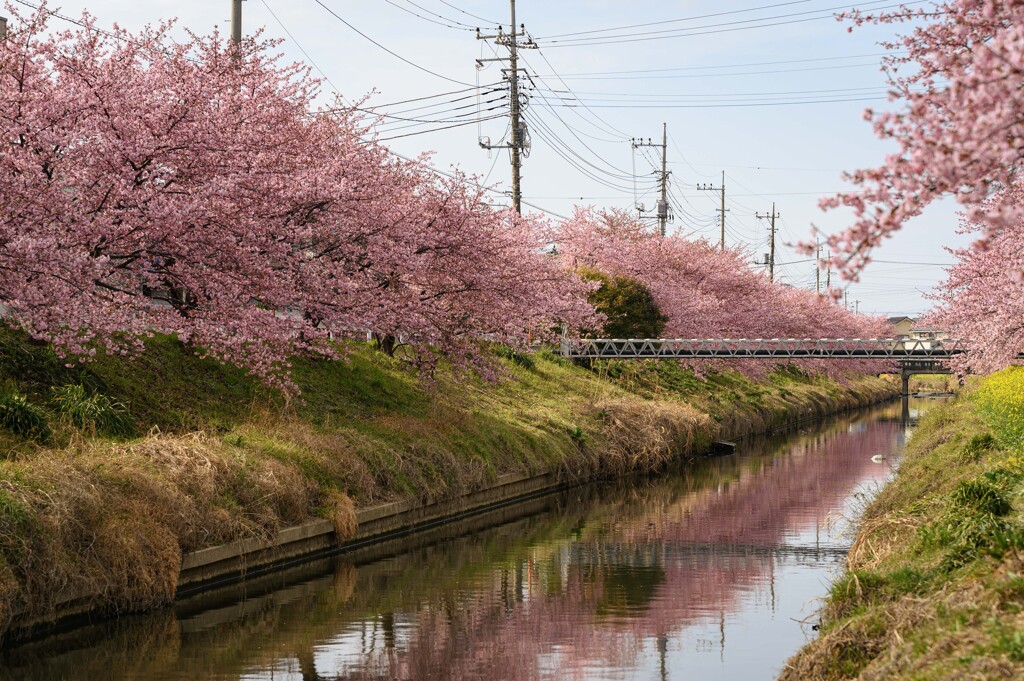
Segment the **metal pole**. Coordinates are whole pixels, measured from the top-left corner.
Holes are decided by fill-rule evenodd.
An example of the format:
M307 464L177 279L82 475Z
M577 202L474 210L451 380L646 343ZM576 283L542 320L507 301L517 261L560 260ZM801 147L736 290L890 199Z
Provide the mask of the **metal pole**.
M772 282L774 279L775 251L776 232L775 225L776 214L775 207L775 203L773 202L771 218L770 221L771 229L769 269L770 279ZM724 213L723 215L723 226L724 224Z
M521 213L521 159L520 152L522 143L521 134L520 109L518 81L517 34L515 0L510 0L511 21L509 42L510 58L510 108L512 128L511 133L512 194L513 207L516 213Z
M721 215L720 224L721 228L720 245L720 250L724 251L725 247L725 215L726 211L725 206L725 173L723 169L722 173L721 194L721 204L720 209Z
M236 47L241 44L242 34L242 0L232 0L231 29L231 40Z
M819 239L816 238L815 277L816 293L820 294L820 252L821 248Z
M661 204L659 207L659 213L660 233L662 237L666 236L667 218L667 135L667 124L663 122L662 164L661 185Z

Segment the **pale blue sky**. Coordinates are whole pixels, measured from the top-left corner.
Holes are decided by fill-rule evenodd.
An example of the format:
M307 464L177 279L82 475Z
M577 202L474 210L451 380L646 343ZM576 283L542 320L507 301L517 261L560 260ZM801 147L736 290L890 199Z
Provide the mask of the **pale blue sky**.
M878 141L860 115L866 106L886 106L866 97L884 97L885 80L878 67L881 41L894 29L863 28L848 34L845 25L825 16L839 7L883 7L889 2L731 0L707 4L694 1L518 0L516 17L543 48L522 53L537 86L527 111L533 150L523 167L524 200L563 215L576 203L629 208L634 202L631 177L635 163L642 202L654 206L652 155L633 154L628 136L660 138L662 121L669 125L668 157L677 212L671 228L717 240L718 193L696 191L697 182L719 183L724 169L727 192L727 244L743 244L757 254L766 253L767 225L753 213L769 213L774 200L781 217L777 263L778 277L794 285L814 288L814 266L780 243L809 237L812 222L828 233L843 227L849 216L841 212L821 213L817 199L844 188L840 171L878 164L890 148ZM497 63L478 73L473 60L495 55L468 27L494 28L471 14L508 25L508 0L322 0L323 4L360 31L402 57L438 75L412 67L364 38L313 0L245 0L243 21L246 34L263 27L268 35L288 39L283 48L288 58L307 60L284 27L346 98L352 100L376 90L370 102L383 104L459 90L500 80ZM941 265L902 263L950 263L941 245L959 243L953 205L943 204L916 221L876 253L878 259L899 262L871 264L860 283L850 284L849 300L860 300L861 311L889 314L914 314L930 307L921 295L942 277ZM231 0L62 0L49 6L74 17L87 8L105 27L115 22L130 28L176 16L182 28L205 34L218 26L227 35ZM387 141L392 149L407 156L434 149L436 167L456 165L509 189L509 155L480 149L476 124ZM473 118L476 101L470 90L385 109L404 117L458 121ZM690 36L607 44L556 43L582 36L654 37L651 32L691 27ZM381 138L443 127L394 121L381 129ZM482 122L481 133L496 142L506 132L506 120ZM600 33L581 32L709 15L715 16ZM593 174L587 177L557 154L553 144ZM590 109L560 106L582 100Z

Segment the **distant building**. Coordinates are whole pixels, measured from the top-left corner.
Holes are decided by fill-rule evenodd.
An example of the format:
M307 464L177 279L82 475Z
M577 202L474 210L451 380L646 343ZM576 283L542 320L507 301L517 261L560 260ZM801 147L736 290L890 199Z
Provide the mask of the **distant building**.
M894 327L894 336L898 338L906 338L910 337L917 323L916 319L905 316L896 316L887 318L887 322Z

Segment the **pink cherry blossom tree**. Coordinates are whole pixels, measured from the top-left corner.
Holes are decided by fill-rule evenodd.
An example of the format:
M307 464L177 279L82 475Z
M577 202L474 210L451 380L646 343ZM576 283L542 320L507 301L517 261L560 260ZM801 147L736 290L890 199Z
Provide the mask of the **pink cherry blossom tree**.
M720 250L717 245L676 236L658 237L645 224L622 211L599 212L579 208L571 220L563 224L556 238L561 255L569 268L588 267L637 279L649 288L661 312L667 316L665 335L678 338L768 338L885 337L890 330L884 320L853 314L832 303L826 296L776 283L748 267L749 255L734 249ZM803 360L799 364L807 370L838 376L850 371L871 371L879 367L877 363L853 362L839 364L820 360ZM734 365L748 373L758 374L775 365L771 362L743 361Z
M927 9L906 7L876 14L854 12L845 16L854 26L866 23L907 25L908 34L883 45L895 53L882 60L900 107L893 111L864 113L879 136L899 146L878 168L859 170L847 176L859 189L822 201L823 208L843 206L853 209L855 220L849 228L829 239L838 266L847 277L854 277L869 259L871 250L940 197L952 196L963 206L966 219L978 228L979 238L973 249L980 254L987 248L990 236L1005 229L1018 230L1024 207L1018 202L987 200L992 194L1015 183L1024 151L1024 90L1019 86L1024 75L1024 3L1007 0L954 0Z
M985 235L985 248L972 247L952 251L958 260L933 298L940 304L931 317L932 322L948 330L952 334L971 341L970 352L952 361L952 366L960 371L984 372L995 371L1018 361L1018 355L1024 351L1024 261L1021 237L1024 232L1024 217L1011 227L994 227L982 221L961 220L962 233ZM994 196L988 202L997 212L999 203L1022 205L1024 193L1018 185L1012 185Z
M853 209L855 220L849 228L829 240L844 275L853 278L870 258L871 250L940 197L953 196L962 207L962 231L979 237L969 248L952 252L960 259L937 294L940 307L934 320L955 335L972 341L972 352L952 363L957 369L994 370L1014 361L1024 345L1019 328L1024 317L1020 281L1024 266L1020 257L1024 218L1019 172L1024 150L1024 90L1020 89L1024 68L1024 3L1002 0L957 0L926 9L904 8L872 15L856 12L844 17L854 23L901 24L910 28L905 36L884 45L898 51L884 60L899 109L881 113L865 112L879 136L899 146L878 168L857 171L848 176L859 188L822 202L825 208L844 206Z
M366 330L410 344L418 358L447 354L458 365L482 366L478 349L482 338L522 345L560 325L576 325L593 314L583 298L587 287L543 253L544 224L488 208L471 179L440 180L422 162L399 161L370 140L365 124L353 109L315 110L318 87L303 66L281 64L273 42L250 38L237 49L216 35L172 42L169 23L134 33L99 33L85 14L81 30L55 31L46 27L46 9L24 16L8 5L16 27L0 48L0 125L5 143L0 156L0 299L8 321L74 355L87 356L102 346L117 352L139 351L141 337L155 332L174 334L218 359L239 364L273 384L289 388L287 358L302 351L335 355L328 334Z

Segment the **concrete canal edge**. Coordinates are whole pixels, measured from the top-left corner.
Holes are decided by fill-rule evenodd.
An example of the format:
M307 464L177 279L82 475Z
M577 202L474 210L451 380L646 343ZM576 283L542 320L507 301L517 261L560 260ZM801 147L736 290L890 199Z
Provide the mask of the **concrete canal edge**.
M452 498L438 501L401 501L364 508L356 511L357 529L355 537L342 543L337 541L333 523L323 518L281 530L274 540L245 539L228 544L203 549L183 555L177 593L178 598L186 597L204 590L331 553L345 552L368 544L416 532L469 515L553 493L585 480L571 481L549 472L538 475L510 474L501 476L489 487Z

